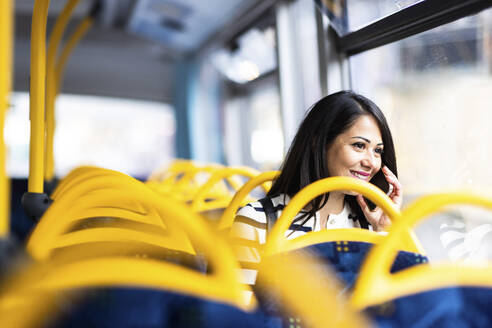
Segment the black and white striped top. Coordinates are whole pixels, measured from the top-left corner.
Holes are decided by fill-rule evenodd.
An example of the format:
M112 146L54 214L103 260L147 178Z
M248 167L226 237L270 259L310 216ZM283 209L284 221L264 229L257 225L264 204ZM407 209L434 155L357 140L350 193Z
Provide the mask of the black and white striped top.
M250 203L243 207L237 212L235 220L231 230L232 243L237 257L239 260L243 269L243 282L247 284L255 284L257 266L261 258L260 247L266 242L267 234L267 217L264 209L261 203L258 201ZM359 222L351 212L347 203L340 214L331 214L327 222L327 229L350 228L360 228ZM302 225L298 223L292 224L285 234L287 239L292 239L300 236L312 231L320 231L320 216L317 212L315 217L311 217L305 221ZM271 199L278 218L285 206L289 203L290 199L287 195L280 195ZM302 210L294 219L302 216L304 212Z
M237 213L235 221L235 225L241 225L244 229L248 230L254 229L255 240L262 244L266 242L267 220L265 210L259 201L248 204L240 209ZM327 223L327 229L344 228L360 228L359 223L351 213L347 203L340 214L331 214ZM292 239L311 231L320 231L320 216L317 211L316 217L312 217L302 224L296 223L291 224L290 228L286 233L286 238ZM291 199L286 195L281 195L271 199L278 218L282 211ZM294 219L293 221L303 215L304 211L301 211Z

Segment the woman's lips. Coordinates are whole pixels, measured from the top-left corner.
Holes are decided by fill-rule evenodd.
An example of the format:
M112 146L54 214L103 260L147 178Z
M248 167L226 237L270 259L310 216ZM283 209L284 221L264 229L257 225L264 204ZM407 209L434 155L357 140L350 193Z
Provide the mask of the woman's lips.
M353 176L359 179L366 180L370 177L370 174L366 172L358 171L352 171L352 170L350 171Z

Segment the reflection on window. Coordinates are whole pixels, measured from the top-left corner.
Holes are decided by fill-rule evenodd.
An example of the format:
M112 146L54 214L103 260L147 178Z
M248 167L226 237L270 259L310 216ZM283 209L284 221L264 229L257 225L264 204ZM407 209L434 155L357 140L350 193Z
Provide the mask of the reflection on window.
M490 93L492 86L491 66L492 58L490 47L492 31L491 10L476 17L466 18L446 26L417 35L402 41L355 56L351 60L353 85L356 90L375 100L385 112L391 124L397 146L399 167L406 190L418 194L448 187L464 186L485 187L492 185L492 170L488 169L489 164L487 158L492 158L492 148L487 144L492 137L490 126L492 120Z
M348 22L348 27L349 31L355 31L373 22L381 19L420 2L425 1L426 0L373 0L369 1L365 0L346 0L347 4Z
M353 85L354 89L374 100L386 114L394 136L400 181L404 187L406 201L426 193L462 188L471 189L490 195L492 183L492 172L490 168L492 131L490 127L492 117L490 92L492 87L492 11L490 9L473 17L469 17L386 46L350 58ZM462 232L470 233L477 227L470 224L471 212L455 212L456 217L437 225L435 229L454 227ZM429 241L436 243L436 230L430 229ZM448 240L442 240L445 247Z
M212 61L219 71L230 80L237 83L245 83L254 80L262 75L274 70L277 66L275 51L276 46L275 37L275 30L272 26L261 30L257 28L252 28L242 35L235 43L230 45L228 49L224 48L217 51L212 57Z
M67 95L61 95L57 102L57 117L54 148L56 176L62 177L75 167L82 165L94 165L119 171L138 177L146 177L150 172L171 159L174 155L174 147L175 125L172 110L168 105L143 101L121 100L109 98ZM8 149L8 158L7 167L10 177L24 177L28 176L29 160L29 97L27 93L15 93L12 98L13 108L9 111L6 121L5 136Z
M315 0L321 10L330 19L330 23L340 36L359 29L373 22L381 19L424 0Z
M280 118L280 108L278 92L274 87L256 92L251 99L251 108L253 125L253 129L251 135L251 156L256 163L263 167L276 167L281 161L283 156L284 144Z
M277 87L263 84L254 90L247 96L233 98L227 101L225 107L225 137L224 137L226 157L228 165L247 165L258 168L262 170L268 170L277 169L283 157L283 151L284 147L283 136L281 125L279 92Z

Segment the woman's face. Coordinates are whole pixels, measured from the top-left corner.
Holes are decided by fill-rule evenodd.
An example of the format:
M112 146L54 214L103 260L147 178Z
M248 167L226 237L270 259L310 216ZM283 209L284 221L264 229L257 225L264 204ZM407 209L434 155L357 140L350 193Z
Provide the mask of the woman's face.
M345 176L357 178L366 181L370 181L373 176L381 169L382 162L383 144L381 134L376 120L371 115L363 115L358 117L352 126L343 133L337 136L328 150L328 170L330 176Z

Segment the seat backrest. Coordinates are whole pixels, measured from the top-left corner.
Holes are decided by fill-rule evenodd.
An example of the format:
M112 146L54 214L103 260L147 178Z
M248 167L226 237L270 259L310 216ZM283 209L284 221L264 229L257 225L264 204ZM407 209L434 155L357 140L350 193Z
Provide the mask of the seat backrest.
M140 288L154 288L192 296L207 300L220 302L244 310L251 310L256 303L246 303L243 299L244 286L239 283L238 274L239 267L230 248L225 241L214 233L202 219L183 204L177 203L173 200L160 197L150 192L149 194L137 193L130 195L140 203L152 204L161 217L166 217L167 226L184 231L195 247L208 259L209 274L205 275L189 268L170 263L157 261L152 259L117 256L109 256L91 257L89 253L93 248L80 247L66 250L63 255L44 262L35 263L29 270L17 276L10 282L6 296L0 297L0 309L4 310L16 305L18 300L25 300L40 293L64 291L68 289L104 286L132 286ZM100 196L109 202L128 194L126 190ZM126 250L125 245L120 245L122 254Z
M270 189L271 185L270 181L274 180L278 175L280 171L267 171L269 172L264 172L252 178L248 181L236 192L234 196L225 209L219 221L218 226L219 230L229 229L232 225L234 220L235 215L240 206L244 205L246 198L253 189L261 185L266 193Z
M492 287L492 264L473 267L457 263L448 263L417 266L390 275L390 267L397 254L398 246L403 235L416 224L433 213L448 205L455 204L465 204L479 206L492 210L492 199L472 192L455 192L429 195L424 196L416 200L403 211L400 219L394 222L387 237L371 250L361 270L360 276L356 284L351 301L356 308L361 308L382 303L402 296L456 286Z
M83 236L88 237L87 241L105 240L112 241L123 240L130 236L135 240L143 239L158 245L187 252L194 253L186 235L181 229L176 229L171 225L167 224L167 218L159 213L151 200L156 198L165 201L165 197L159 196L144 184L126 175L109 175L85 180L63 193L48 209L32 233L27 244L27 250L34 259L41 260L46 259L53 248L60 243L69 245L67 239L73 242L80 242ZM61 241L59 237L67 232L72 225L79 220L91 217L106 217L121 218L131 222L137 223L141 226L150 225L146 231L135 232L128 229L128 222L114 220L112 233L107 227L98 233L103 235L99 238L90 232L76 231L64 237L65 241ZM152 234L151 229L158 231L166 230L166 234L159 236ZM150 201L141 201L142 197L136 197L144 194Z
M221 165L216 164L214 165L197 166L189 169L181 175L180 175L178 179L167 180L154 186L155 190L167 195L169 195L183 202L191 201L198 190L212 174L214 172L223 168L225 168Z
M76 168L71 171L60 181L51 195L50 194L51 199L55 200L67 190L70 190L72 186L74 186L87 179L95 177L113 175L121 175L122 173L115 171L98 167L92 166L82 166Z
M326 229L315 232L310 232L303 236L290 240L285 239L285 234L291 224L293 219L308 203L312 199L328 192L338 190L349 190L357 192L361 194L369 199L383 210L394 222L398 221L401 215L399 211L394 205L387 195L377 187L369 183L358 179L346 177L331 177L314 182L307 186L300 191L290 200L289 204L285 207L271 232L264 249L264 253L266 256L285 251L292 250L322 242L337 241L343 240L348 241L375 242L382 240L375 232L366 230L350 229L347 231L332 230ZM423 252L423 249L415 237L409 230L400 237L399 249L415 252ZM340 236L336 235L340 232Z
M169 182L172 183L176 177L190 169L196 167L196 165L192 160L177 159L170 164L159 168L153 171L149 176L147 180L148 182L151 181L161 183L165 183Z
M75 288L98 287L103 294L99 297L91 297L89 304L83 303L81 310L70 313L69 325L102 327L113 326L123 327L144 326L151 324L162 327L257 327L270 328L288 325L318 327L334 326L353 327L369 327L368 322L363 315L352 310L344 297L340 297L340 287L329 272L308 255L293 254L280 258L272 258L262 263L261 271L265 279L262 287L280 298L289 313L296 313L291 317L271 317L261 311L249 312L250 308L224 299L230 285L203 276L198 280L185 270L181 270L170 264L145 259L114 257L92 258L87 253L93 250L89 247L69 250L61 257L36 265L14 279L0 297L0 322L5 323L7 318L17 323L16 327L25 327L30 322L41 323L43 315L56 310L52 301L57 293ZM202 284L208 284L209 290L197 291ZM32 316L25 316L28 307L33 307ZM218 237L211 234L210 239L216 242ZM225 246L220 239L217 247ZM137 316L147 313L148 317ZM187 290L182 288L187 283ZM315 305L311 299L316 299Z
M247 167L229 167L227 168L221 169L214 172L212 174L205 184L200 187L194 196L190 205L191 209L198 212L227 207L233 197L233 193L227 192L221 195L211 195L210 192L218 183L227 178L232 178L235 176L243 176L252 179L261 173L254 169ZM234 193L242 186L236 183L232 188L237 188Z

